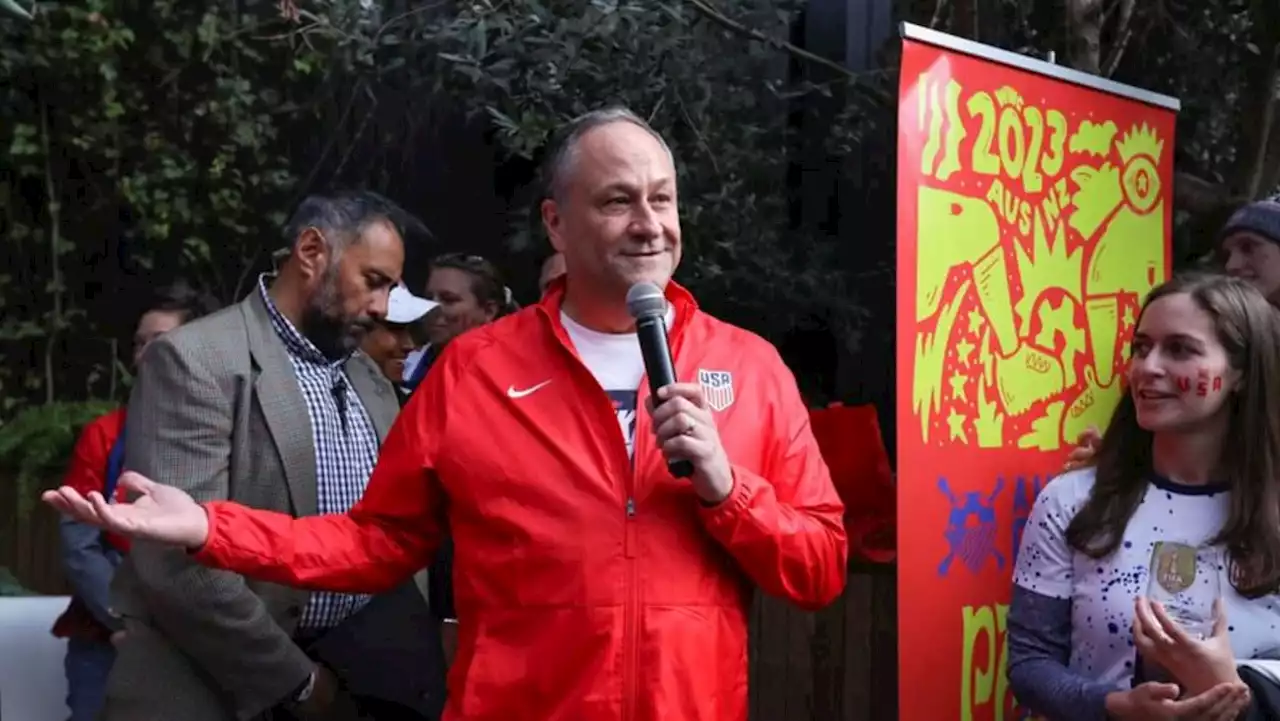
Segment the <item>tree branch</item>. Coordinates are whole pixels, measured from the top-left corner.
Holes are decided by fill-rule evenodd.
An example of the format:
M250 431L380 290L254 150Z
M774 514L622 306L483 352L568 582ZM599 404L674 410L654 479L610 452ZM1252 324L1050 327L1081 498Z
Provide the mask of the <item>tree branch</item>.
M1179 251L1179 258L1199 258L1215 252L1218 233L1233 212L1248 199L1235 195L1225 183L1215 183L1184 172L1174 172L1174 203L1177 209L1189 213L1188 234L1191 246Z
M334 149L340 134L353 110L355 103L367 86L363 79L356 83L329 138L314 164L306 179L299 185L290 203L289 208L295 206L310 192L311 188L329 155Z
M1247 37L1248 43L1257 52L1250 56L1246 55L1243 64L1243 86L1240 90L1239 99L1233 113L1237 118L1239 133L1234 166L1228 174L1227 181L1235 195L1250 199L1255 198L1268 178L1274 175L1276 169L1269 163L1277 161L1273 153L1268 152L1275 127L1277 81L1280 76L1280 15L1273 0L1253 0L1249 10L1251 31Z
M1232 192L1225 184L1209 181L1186 172L1174 172L1174 195L1175 205L1180 209L1195 214L1216 213L1244 202L1249 199Z
M937 0L935 8L928 27L932 29L937 29L942 20L942 15L947 5L947 0Z
M1261 176L1256 197L1267 195L1275 192L1280 186L1280 139L1277 135L1275 122L1280 116L1280 100L1272 106L1273 117L1272 121L1271 136L1268 143L1261 166Z
M1269 174L1267 164L1268 160L1274 160L1272 148L1278 144L1274 133L1277 107L1275 96L1275 89L1280 80L1280 65L1276 65L1280 57L1280 47L1276 47L1273 51L1272 65L1268 84L1271 91L1266 97L1260 117L1256 121L1258 128L1257 146L1243 191L1248 198L1257 198L1262 193L1271 191L1274 187L1263 187L1263 178Z
M678 107L682 117L693 133L698 144L708 159L717 178L721 177L721 170L716 159L716 154L706 139L699 126L695 123L677 86L672 86Z
M1106 60L1102 67L1103 75L1109 77L1114 74L1125 52L1133 34L1131 23L1135 8L1136 0L1119 0L1120 13L1115 32L1116 39Z
M951 32L961 37L979 41L979 28L978 7L974 0L953 0L952 7Z
M739 35L756 40L785 51L793 56L829 69L850 81L854 81L850 85L879 103L887 105L895 101L893 97L881 89L873 87L866 83L859 83L862 74L851 71L840 63L821 56L799 47L788 41L773 37L743 24L728 17L704 0L687 0L702 16L722 27ZM882 71L876 70L866 74L878 73Z
M1101 75L1101 24L1102 10L1100 0L1067 0L1065 10L1069 35L1068 48L1068 61L1071 66L1079 70L1097 75Z
M33 20L32 14L13 0L0 0L0 11L23 20Z
M48 106L43 96L40 101L41 139L44 163L45 186L49 227L48 231L51 273L50 287L53 301L44 355L45 403L52 404L55 399L54 366L53 356L63 324L63 282L60 265L61 249L61 224L60 201L53 175Z
M1280 80L1280 27L1275 27L1276 13L1265 0L1254 3L1251 12L1254 27L1249 39L1260 52L1257 56L1250 58L1244 72L1245 82L1237 115L1241 120L1241 138L1237 146L1236 165L1230 179L1234 192L1251 200L1267 188L1262 188L1264 178L1272 174L1267 166L1269 146L1274 142L1277 84Z
M702 16L735 33L767 44L774 47L782 49L795 56L826 68L852 80L858 79L859 75L837 62L813 53L782 39L771 37L762 32L746 26L726 16L703 0L687 0Z

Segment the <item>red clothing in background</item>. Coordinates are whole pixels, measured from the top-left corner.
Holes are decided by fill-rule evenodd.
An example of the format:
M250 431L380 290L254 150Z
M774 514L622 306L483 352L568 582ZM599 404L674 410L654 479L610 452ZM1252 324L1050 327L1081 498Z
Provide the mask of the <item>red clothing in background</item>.
M86 495L91 491L102 492L105 487L108 465L112 449L124 427L126 411L122 408L103 415L86 425L82 430L73 451L63 483ZM58 638L73 638L108 643L111 631L97 619L81 597L74 595L68 609L57 618L51 632ZM129 544L128 538L104 533L106 543L122 553L127 552ZM117 489L115 495L118 500L123 497L121 489Z
M109 456L112 448L124 427L126 414L124 407L103 415L84 427L76 444L63 483L86 496L92 490L100 493L104 490ZM129 538L107 533L106 539L111 546L123 553L129 550ZM116 500L125 500L123 489L117 488L115 495Z

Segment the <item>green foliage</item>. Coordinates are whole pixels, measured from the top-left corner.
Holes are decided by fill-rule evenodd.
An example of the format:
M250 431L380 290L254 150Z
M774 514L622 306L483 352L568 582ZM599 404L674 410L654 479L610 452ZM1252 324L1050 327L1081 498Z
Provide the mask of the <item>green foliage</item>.
M305 193L335 180L381 189L395 177L414 138L431 130L418 120L464 110L495 128L497 141L511 157L534 157L552 129L573 115L611 102L645 113L670 140L680 163L686 252L680 276L713 311L776 337L802 317L823 316L852 337L861 317L850 276L835 259L835 238L792 230L785 173L801 140L789 124L798 97L861 97L843 82L820 86L786 82L793 56L772 39L788 37L798 3L726 3L723 17L709 2L658 3L636 0L569 0L396 6L350 0L301 5L297 22L283 18L276 0L231 3L89 1L42 3L33 23L0 25L0 99L0 200L0 311L0 338L0 417L33 401L121 395L127 382L118 345L97 339L122 339L135 310L110 301L130 282L158 283L180 273L227 301L240 298L263 265L288 211ZM829 143L848 150L874 115L860 120L859 103L840 101L846 109ZM511 247L529 247L538 231L534 223L515 223ZM112 270L112 257L126 257L133 281ZM528 219L529 193L517 198L513 215Z
M16 483L13 494L19 519L24 517L33 506L39 493L58 484L70 458L81 429L88 423L113 409L113 404L96 401L77 403L57 403L30 407L17 414L12 420L0 427L0 474Z
M548 0L541 2L462 4L453 17L440 18L421 29L416 40L437 49L436 91L465 102L467 110L492 122L501 146L512 156L535 158L555 128L576 115L611 104L625 105L649 120L670 142L680 171L680 201L685 252L679 276L712 311L775 337L809 315L825 317L850 338L862 319L848 270L836 261L836 240L791 229L787 172L802 141L789 124L800 97L842 95L848 108L830 141L843 148L854 144L863 126L856 121L858 88L787 82L792 56L777 43L758 38L787 39L800 2L719 4L731 17L703 2L664 3L647 0ZM516 248L529 245L538 231L536 223L523 223L511 239Z
M0 408L1 418L32 402L121 395L128 384L120 345L135 310L114 302L128 282L156 283L181 273L228 302L243 296L274 245L285 214L306 192L336 184L395 188L417 138L434 131L430 120L460 109L487 125L507 157L537 159L551 131L573 115L608 104L624 104L651 120L671 143L679 165L685 254L679 276L711 311L774 338L812 316L831 324L847 347L855 344L864 318L857 282L889 268L860 266L833 231L797 222L789 205L790 164L822 147L838 183L851 178L843 160L863 154L868 139L891 138L895 114L893 52L885 56L886 71L816 83L788 78L822 65L786 44L802 2L601 0L440 3L303 2L297 20L282 18L277 0L213 2L42 1L32 22L0 22L0 123ZM1178 167L1215 182L1230 180L1239 135L1249 121L1237 107L1251 86L1240 68L1268 51L1259 45L1259 0L1214 0L1138 8L1131 25L1134 39L1116 69L1117 79L1179 95L1185 104L1178 139ZM1069 45L1060 3L997 0L982 7L981 40L1039 53ZM512 201L512 249L528 248L538 240L533 187ZM793 121L819 106L837 119L824 138L800 137ZM953 3L900 0L901 16L924 23ZM133 282L112 268L114 257L126 257ZM891 238L858 239L883 248Z
M8 597L31 596L36 595L34 592L24 587L8 568L4 567L0 567L0 597Z
M88 354L85 339L120 337L137 309L109 302L126 285L159 284L180 273L227 301L243 294L256 263L266 255L299 188L288 138L327 108L320 104L308 106L324 88L323 71L336 45L320 36L304 42L279 33L291 27L279 18L276 2L253 0L234 4L89 0L82 2L43 2L33 23L0 23L0 76L12 81L0 84L0 164L9 171L0 182L0 231L4 236L0 297L0 311L0 398L16 401L109 393L121 391L115 348L96 344ZM129 271L147 282L113 275L113 256L127 257Z

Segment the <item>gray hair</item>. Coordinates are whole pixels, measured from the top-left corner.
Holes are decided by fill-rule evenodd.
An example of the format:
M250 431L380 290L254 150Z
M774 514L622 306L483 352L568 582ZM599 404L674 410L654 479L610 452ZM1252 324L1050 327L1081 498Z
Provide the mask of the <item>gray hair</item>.
M424 225L389 199L371 191L350 191L326 195L309 195L301 202L284 227L283 234L286 245L291 247L306 229L315 228L321 232L329 249L336 257L347 247L359 239L370 226L380 222L391 224L403 238L408 231L425 231ZM273 255L273 261L288 254L288 250L283 249Z
M577 146L582 137L595 128L621 122L629 123L646 131L660 144L674 163L674 155L663 137L642 118L628 108L621 106L614 106L588 112L573 119L560 129L543 166L543 174L547 195L558 200L563 197L567 180L571 173L576 156Z

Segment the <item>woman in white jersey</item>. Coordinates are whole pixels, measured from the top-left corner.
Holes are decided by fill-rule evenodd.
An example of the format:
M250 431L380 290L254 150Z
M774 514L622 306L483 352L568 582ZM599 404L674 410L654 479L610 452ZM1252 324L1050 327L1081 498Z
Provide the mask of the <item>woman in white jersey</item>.
M1008 622L1009 682L1016 697L1035 714L1055 721L1199 719L1236 720L1257 702L1238 674L1233 659L1252 659L1280 646L1280 496L1280 317L1247 282L1223 276L1193 275L1175 279L1152 290L1141 312L1132 343L1128 384L1090 466L1067 473L1044 487L1027 522L1014 575L1014 594ZM1175 683L1133 682L1136 658L1133 628L1137 597L1145 593L1153 548L1161 540L1222 547L1226 560L1221 573L1225 637L1197 643L1197 650L1219 648L1196 662L1184 647Z

